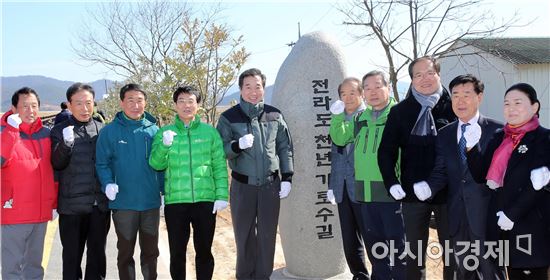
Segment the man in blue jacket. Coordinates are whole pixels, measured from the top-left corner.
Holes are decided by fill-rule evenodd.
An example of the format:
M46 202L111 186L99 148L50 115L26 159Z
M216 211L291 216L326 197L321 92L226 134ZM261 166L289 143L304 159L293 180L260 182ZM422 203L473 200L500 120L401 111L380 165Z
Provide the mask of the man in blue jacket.
M146 104L146 93L138 84L128 84L120 89L120 95L122 112L117 113L114 120L101 131L97 141L96 154L96 169L102 188L109 200L109 206L113 213L112 217L118 238L118 270L120 279L135 279L135 263L133 257L138 231L141 251L141 268L144 279L157 279L157 259L159 255L158 245L159 209L161 202L162 182L161 173L158 173L149 166L148 161L151 151L153 137L158 130L155 119L148 113L144 111Z

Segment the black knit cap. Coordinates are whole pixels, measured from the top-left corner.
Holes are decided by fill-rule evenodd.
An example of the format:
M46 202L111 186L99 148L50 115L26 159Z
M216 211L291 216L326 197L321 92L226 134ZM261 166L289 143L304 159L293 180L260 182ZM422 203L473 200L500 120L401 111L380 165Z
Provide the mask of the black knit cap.
M536 91L530 84L524 83L517 83L508 88L505 94L505 97L510 91L515 90L517 90L523 92L530 100L532 105L533 104L538 103L539 105L536 115L539 115L540 107L540 101L538 100Z

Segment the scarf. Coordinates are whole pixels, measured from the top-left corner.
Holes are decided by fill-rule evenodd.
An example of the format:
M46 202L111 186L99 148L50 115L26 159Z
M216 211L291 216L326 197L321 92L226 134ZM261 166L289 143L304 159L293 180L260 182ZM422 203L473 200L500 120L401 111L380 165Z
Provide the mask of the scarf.
M435 106L439 100L443 92L443 87L442 89L441 84L437 91L432 94L428 96L418 93L415 88L411 86L411 91L414 98L419 102L422 107L416 122L411 132L411 135L424 136L430 135L437 136L437 130L434 119L432 114L432 110Z
M516 127L506 124L504 128L504 138L500 145L496 150L492 158L488 173L486 178L487 180L487 185L492 189L498 188L503 186L503 181L510 157L511 157L512 153L526 133L535 130L539 125L539 121L537 116L535 116L529 121L521 125Z

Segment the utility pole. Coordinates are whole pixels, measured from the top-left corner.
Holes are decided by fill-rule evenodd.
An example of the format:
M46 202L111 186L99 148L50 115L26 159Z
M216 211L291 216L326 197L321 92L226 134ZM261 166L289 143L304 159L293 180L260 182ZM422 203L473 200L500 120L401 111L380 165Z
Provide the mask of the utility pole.
M296 23L298 24L298 39L302 38L301 37L300 22ZM297 43L293 41L290 41L292 42L286 44L287 46L292 47Z

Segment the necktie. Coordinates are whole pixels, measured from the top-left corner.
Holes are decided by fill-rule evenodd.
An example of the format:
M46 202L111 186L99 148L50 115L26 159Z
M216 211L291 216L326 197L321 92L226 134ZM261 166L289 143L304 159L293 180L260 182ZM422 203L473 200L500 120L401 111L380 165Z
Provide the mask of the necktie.
M464 132L465 132L467 126L471 124L468 123L466 123L461 125L461 136L458 143L458 149L459 155L463 163L464 162L466 161L466 140L464 136Z

